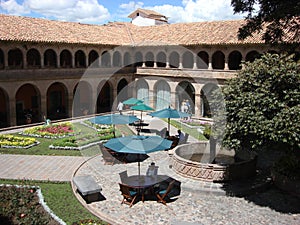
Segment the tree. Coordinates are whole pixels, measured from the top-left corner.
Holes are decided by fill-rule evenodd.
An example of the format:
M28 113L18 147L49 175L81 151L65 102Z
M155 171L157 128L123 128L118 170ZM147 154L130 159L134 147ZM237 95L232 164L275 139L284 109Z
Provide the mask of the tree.
M284 56L265 54L260 59L256 59L253 63L246 62L243 69L238 73L236 77L228 81L227 85L224 86L223 90L226 106L226 111L227 121L223 143L227 147L236 151L243 150L258 150L264 147L272 148L273 147L279 148L279 146L286 150L291 150L299 152L300 148L300 69L300 65L295 62L291 56Z
M247 13L246 20L246 24L239 29L238 35L239 39L245 39L250 36L256 32L261 32L264 28L263 39L266 43L299 43L300 37L300 0L276 0L272 1L266 0L231 0L231 4L233 7L234 13ZM255 11L259 8L257 12Z

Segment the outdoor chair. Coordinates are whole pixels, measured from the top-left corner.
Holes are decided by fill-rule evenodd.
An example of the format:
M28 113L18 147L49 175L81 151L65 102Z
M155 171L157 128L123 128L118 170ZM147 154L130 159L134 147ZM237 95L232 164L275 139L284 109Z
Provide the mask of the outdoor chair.
M137 196L138 192L133 190L134 189L129 186L124 184L119 183L121 193L123 197L123 199L121 203L122 204L124 203L130 206L131 208L134 203Z
M186 144L189 136L190 135L186 133L183 140L180 141L179 140L178 145L182 144Z
M104 164L106 164L113 165L116 159L115 158L111 153L110 155L110 152L104 147L102 143L99 144L102 155L103 161L104 159Z
M119 173L120 179L122 183L126 183L126 180L128 177L127 171L122 171L124 172Z
M159 131L159 136L163 137L161 138L166 138L166 134L167 128L163 128L163 129Z
M156 195L158 199L157 201L164 204L165 206L166 204L166 200L168 199L168 195L171 191L175 183L175 180L174 180L172 181L171 181L166 189L158 190L156 193Z

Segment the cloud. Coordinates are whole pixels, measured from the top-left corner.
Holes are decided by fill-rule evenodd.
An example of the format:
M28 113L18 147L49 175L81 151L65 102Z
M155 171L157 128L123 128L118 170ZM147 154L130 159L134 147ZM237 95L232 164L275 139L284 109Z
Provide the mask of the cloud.
M118 11L117 9L117 14L119 15L115 15L121 18L124 17L122 18L127 18L129 14L136 10L138 8L143 8L144 4L143 2L139 2L131 1L128 3L124 3L120 5Z
M160 13L168 17L170 23L191 22L206 21L219 20L238 19L243 18L244 15L234 15L230 0L182 0L180 5L175 6L170 4L158 5L153 7L149 7L145 4L144 8L151 9ZM133 5L134 2L130 2L127 6ZM143 6L142 2L138 2ZM131 12L134 10L133 8Z
M99 4L97 0L58 0L54 1L42 0L24 0L23 4L19 4L14 0L7 1L0 1L0 7L4 10L10 14L15 14L22 15L32 13L40 14L44 17L49 18L54 18L65 21L73 21L85 23L96 23L100 24L106 21L110 18L110 14L104 6Z
M27 9L22 5L18 4L15 0L10 0L6 1L2 0L0 2L0 9L1 9L10 13L11 14L16 15L20 15L27 14L31 11Z

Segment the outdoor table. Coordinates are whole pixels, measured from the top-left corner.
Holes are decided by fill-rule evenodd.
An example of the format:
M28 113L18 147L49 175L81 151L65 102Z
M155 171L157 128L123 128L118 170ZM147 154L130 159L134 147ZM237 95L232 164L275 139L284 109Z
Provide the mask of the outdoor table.
M156 175L152 176L140 175L134 175L126 178L123 183L129 186L138 190L141 195L142 193L142 199L143 203L144 201L145 190L154 186L154 185L166 180L170 178L169 176L165 175Z
M137 122L133 123L133 126L135 126L138 133L142 131L140 130L142 130L144 126L149 126L149 123L141 122Z
M173 142L171 148L172 149L178 145L179 139L178 137L174 136L171 136L167 137L167 139Z

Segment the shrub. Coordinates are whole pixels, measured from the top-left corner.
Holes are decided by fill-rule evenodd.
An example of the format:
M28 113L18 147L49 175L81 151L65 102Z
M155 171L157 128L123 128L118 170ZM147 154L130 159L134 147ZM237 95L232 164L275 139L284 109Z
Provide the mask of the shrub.
M59 224L52 219L52 218L44 209L39 203L39 200L35 188L23 187L9 186L3 185L5 186L0 186L0 214L3 219L10 224L29 224L33 225L48 224L55 224ZM0 221L1 223L4 221Z

